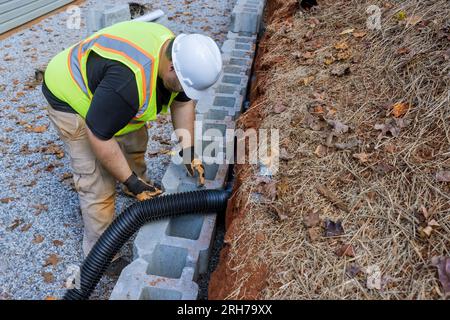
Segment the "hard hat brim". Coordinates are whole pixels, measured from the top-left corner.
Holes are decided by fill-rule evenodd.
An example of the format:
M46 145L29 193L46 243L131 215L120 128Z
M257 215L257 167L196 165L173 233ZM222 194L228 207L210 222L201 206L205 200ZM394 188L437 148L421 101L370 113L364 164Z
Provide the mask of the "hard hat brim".
M184 84L181 80L180 82L187 97L188 97L193 100L199 100L211 95L211 88L210 88L203 90L197 90Z
M175 72L186 96L193 100L199 100L212 94L211 88L215 85L214 84L207 88L202 90L196 89L186 83L185 79L184 79L180 69L178 65L178 61L177 60L178 54L177 50L178 44L184 37L189 36L186 34L179 34L175 39L174 44L172 48L172 61L174 66ZM217 80L221 77L218 76ZM221 70L220 74L223 72Z

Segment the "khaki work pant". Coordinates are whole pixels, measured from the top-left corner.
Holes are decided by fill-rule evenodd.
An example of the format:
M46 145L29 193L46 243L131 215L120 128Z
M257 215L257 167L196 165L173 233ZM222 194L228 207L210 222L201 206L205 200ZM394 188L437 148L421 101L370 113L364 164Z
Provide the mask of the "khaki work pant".
M48 106L49 118L57 130L60 137L63 142L70 157L74 183L78 194L84 224L83 251L86 256L113 220L115 211L115 194L116 180L101 164L94 154L89 143L84 119L77 114L58 111ZM145 181L149 181L146 174L147 169L145 161L145 154L148 142L148 133L145 126L139 130L116 138L132 170Z

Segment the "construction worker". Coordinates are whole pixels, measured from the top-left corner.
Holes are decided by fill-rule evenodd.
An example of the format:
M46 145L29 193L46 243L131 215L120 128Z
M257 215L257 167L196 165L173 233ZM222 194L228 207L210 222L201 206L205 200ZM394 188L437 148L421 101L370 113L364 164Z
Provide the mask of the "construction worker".
M49 103L48 114L65 146L70 157L75 187L78 193L84 224L83 251L86 256L113 219L115 204L115 191L116 181L122 183L125 192L141 200L159 195L161 191L147 176L147 167L144 159L148 142L147 122L156 119L158 114L167 112L170 108L174 129L183 129L190 133L190 138L179 137L183 152L186 167L190 175L198 175L202 181L203 165L194 155L193 149L194 137L195 105L194 100L200 99L219 78L222 67L220 50L211 38L197 34L175 36L168 28L155 23L128 21L106 28L53 57L46 70L42 90Z

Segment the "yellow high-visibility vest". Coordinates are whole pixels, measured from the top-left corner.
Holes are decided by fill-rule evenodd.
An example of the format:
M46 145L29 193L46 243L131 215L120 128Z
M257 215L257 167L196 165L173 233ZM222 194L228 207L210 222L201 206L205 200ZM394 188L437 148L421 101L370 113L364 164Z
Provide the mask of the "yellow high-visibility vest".
M60 53L51 60L45 72L45 82L50 91L58 98L68 104L81 116L85 118L90 106L93 96L88 84L86 68L89 54L92 51L105 58L121 62L131 69L135 75L139 97L139 108L138 112L131 122L119 131L116 135L122 135L140 129L146 122L156 119L157 114L156 85L158 74L159 55L161 48L166 41L174 38L174 34L164 26L154 23L126 21L101 30L91 36ZM174 92L171 96L168 104L163 106L162 112L166 112L178 93Z

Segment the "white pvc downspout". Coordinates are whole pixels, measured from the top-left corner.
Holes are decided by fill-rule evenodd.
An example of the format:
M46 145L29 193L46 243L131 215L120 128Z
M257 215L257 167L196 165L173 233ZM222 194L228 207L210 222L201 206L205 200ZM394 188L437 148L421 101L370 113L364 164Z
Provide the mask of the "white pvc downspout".
M152 21L156 20L164 16L165 15L164 11L158 9L154 11L140 17L133 19L133 21L151 22Z

